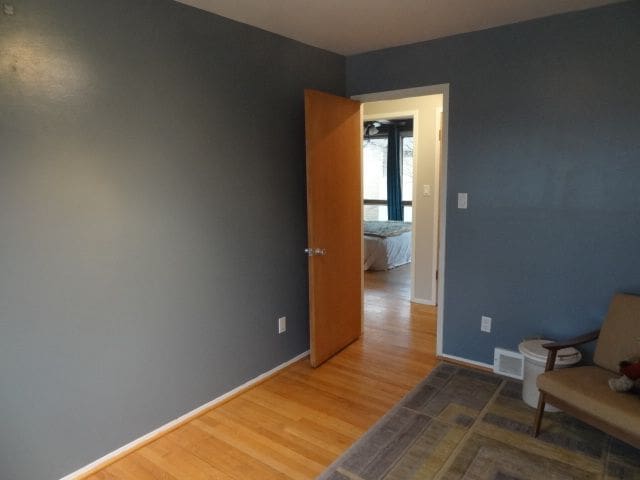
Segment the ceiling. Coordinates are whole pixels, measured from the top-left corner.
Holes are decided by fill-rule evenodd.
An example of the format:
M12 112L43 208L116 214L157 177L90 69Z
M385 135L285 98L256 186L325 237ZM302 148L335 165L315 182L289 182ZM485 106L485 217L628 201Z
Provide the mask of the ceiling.
M178 0L183 3L311 45L340 54L347 55L454 35L566 12L615 3L621 0Z

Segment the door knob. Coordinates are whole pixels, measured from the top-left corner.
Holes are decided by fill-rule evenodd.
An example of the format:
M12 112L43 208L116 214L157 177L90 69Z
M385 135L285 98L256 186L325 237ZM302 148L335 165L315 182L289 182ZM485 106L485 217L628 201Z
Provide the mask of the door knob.
M322 256L326 255L326 250L322 248L305 248L305 252L309 257L314 256Z

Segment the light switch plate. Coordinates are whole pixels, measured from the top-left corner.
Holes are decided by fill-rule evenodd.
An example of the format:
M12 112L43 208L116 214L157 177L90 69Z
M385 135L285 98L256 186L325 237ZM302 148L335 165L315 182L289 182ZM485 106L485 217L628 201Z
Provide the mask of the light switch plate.
M466 193L458 193L458 209L467 209L468 205L468 194Z

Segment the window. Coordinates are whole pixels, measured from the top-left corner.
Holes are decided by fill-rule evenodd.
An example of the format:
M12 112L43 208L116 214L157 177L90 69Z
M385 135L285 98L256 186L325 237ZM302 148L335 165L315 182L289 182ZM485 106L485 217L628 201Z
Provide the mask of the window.
M402 186L402 197L403 203L408 201L410 205L404 204L403 209L403 213L404 221L408 222L412 221L412 208L411 204L413 195L413 166L414 138L410 132L401 136L402 151L401 154Z
M363 181L364 199L367 201L379 201L379 204L365 204L364 213L364 220L388 220L388 210L386 205L387 195L387 153L388 139L385 137L369 138L364 141L363 150Z
M388 139L386 135L367 137L363 143L363 183L364 205L364 221L376 220L383 221L388 220L387 193L387 159ZM411 222L412 218L413 178L414 162L413 158L414 144L413 133L409 130L400 133L401 150L401 184L404 221Z

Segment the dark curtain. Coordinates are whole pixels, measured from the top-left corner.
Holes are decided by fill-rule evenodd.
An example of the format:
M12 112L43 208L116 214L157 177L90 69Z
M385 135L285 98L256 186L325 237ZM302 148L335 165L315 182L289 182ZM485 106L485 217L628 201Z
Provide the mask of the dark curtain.
M403 214L401 182L402 178L401 167L400 144L400 137L397 125L389 125L388 141L387 164L387 184L388 206L388 216L389 220L403 220Z

